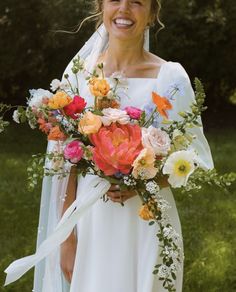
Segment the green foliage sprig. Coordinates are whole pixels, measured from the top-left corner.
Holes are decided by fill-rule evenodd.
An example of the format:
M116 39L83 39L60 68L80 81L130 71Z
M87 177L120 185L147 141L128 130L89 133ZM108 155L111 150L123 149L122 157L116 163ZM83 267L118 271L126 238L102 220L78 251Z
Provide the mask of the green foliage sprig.
M232 185L236 180L236 173L234 172L227 173L222 175L218 174L216 169L206 170L204 170L200 168L199 168L195 170L195 171L189 178L188 182L185 188L182 188L181 192L183 193L187 193L192 190L200 190L204 185L207 186L215 186L227 191L228 187Z
M4 131L5 129L9 124L9 122L5 120L4 121L4 116L12 107L11 105L3 104L5 103L0 103L0 133Z

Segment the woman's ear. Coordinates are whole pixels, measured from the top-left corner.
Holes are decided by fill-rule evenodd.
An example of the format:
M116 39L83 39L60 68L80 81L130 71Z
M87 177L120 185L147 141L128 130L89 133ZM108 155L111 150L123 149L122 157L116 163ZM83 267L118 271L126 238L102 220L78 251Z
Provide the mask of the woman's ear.
M154 25L155 21L155 16L152 12L151 15L150 14L149 19L147 25L148 26L150 27Z

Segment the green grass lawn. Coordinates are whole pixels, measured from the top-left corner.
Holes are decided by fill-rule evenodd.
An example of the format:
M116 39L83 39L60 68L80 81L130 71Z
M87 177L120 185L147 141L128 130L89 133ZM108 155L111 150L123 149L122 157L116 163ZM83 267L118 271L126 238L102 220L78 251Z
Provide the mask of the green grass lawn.
M236 291L236 268L235 264L236 254L236 191L232 186L228 193L214 188L208 188L189 196L184 196L179 193L175 194L182 225L184 239L185 253L184 285L183 292L231 292ZM3 286L5 275L3 271L9 263L18 258L33 253L35 249L40 195L40 187L30 194L26 189L26 169L27 161L33 153L44 152L46 145L44 137L38 133L23 127L11 127L6 132L0 135L0 204L1 208L0 217L1 246L0 251L0 291L17 292L32 292L33 271L29 272L18 281L5 288ZM232 171L236 169L236 155L234 149L234 141L236 141L236 132L222 131L209 133L207 136L213 153L215 165L220 172Z

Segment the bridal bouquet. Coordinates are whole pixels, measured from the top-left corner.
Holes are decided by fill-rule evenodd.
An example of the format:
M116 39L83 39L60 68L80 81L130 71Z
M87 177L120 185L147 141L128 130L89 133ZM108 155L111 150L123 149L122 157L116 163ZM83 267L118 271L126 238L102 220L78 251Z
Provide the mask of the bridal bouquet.
M30 182L31 188L35 185L40 172L44 175L66 175L65 165L77 165L78 173L82 175L95 174L119 185L121 190L135 189L143 203L139 213L140 218L149 221L149 225L158 224L157 234L158 240L162 248L160 255L162 261L155 266L153 273L157 275L163 283L164 288L170 291L175 291L174 284L177 271L183 258L181 247L181 239L171 224L166 211L172 206L162 197L160 190L165 187L181 188L185 191L198 188L205 182L225 186L229 184L233 179L230 175L218 176L214 170L204 170L198 155L191 146L194 138L187 129L199 126L199 117L204 108L204 90L199 80L195 79L196 93L196 102L191 105L191 111L179 113L182 118L178 121L169 121L167 112L172 109L171 101L179 89L176 87L170 88L168 97L161 96L156 92L150 92L151 104L146 109L142 109L130 106L120 109L120 91L127 88L126 80L121 75L117 74L108 79L104 77L102 63L91 73L86 71L83 62L79 57L73 60L72 73L76 81L75 88L70 82L70 76L66 74L63 82L56 79L51 82L51 91L40 89L30 91L30 96L27 107L19 107L14 111L13 118L18 123L28 121L32 128L38 128L47 135L47 139L58 141L54 150L46 154L46 160L50 162L50 167L38 169L40 164L45 163L41 155L36 155L28 169L30 176ZM78 78L78 73L87 80L87 86L94 99L93 106L88 106L85 98L80 95L80 86ZM158 119L162 127L157 126Z

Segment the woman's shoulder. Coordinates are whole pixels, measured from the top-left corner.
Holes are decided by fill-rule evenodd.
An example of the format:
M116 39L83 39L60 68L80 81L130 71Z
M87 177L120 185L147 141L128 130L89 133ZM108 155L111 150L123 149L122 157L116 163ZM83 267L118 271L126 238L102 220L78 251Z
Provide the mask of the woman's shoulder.
M157 71L160 71L162 69L166 69L162 71L165 71L168 75L169 73L172 78L183 79L189 79L188 75L185 69L182 64L176 61L172 61L166 60L150 52L147 52L148 54L149 63L152 67L157 69Z

